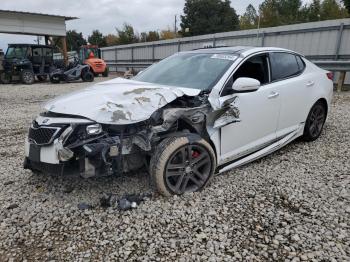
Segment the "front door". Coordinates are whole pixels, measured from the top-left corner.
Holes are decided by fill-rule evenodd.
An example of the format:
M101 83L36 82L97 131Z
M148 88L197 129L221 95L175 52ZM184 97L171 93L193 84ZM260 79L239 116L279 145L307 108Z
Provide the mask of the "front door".
M235 107L238 114L239 122L233 122L221 127L221 156L220 163L225 163L258 150L271 143L276 139L276 130L278 122L280 103L280 98L274 87L270 83L268 55L257 55L244 62L233 75L232 80L229 81L227 88L231 87L233 82L240 77L248 77L260 80L261 86L257 91L244 93L231 94L227 91L223 91L224 96L220 98L225 101L225 97L231 97L236 95L236 99L232 102L232 106Z

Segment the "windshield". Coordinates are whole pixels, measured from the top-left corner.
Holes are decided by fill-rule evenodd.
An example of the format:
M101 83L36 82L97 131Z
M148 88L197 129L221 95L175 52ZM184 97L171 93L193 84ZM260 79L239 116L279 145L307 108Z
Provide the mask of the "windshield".
M98 49L96 48L87 48L86 52L85 53L85 59L87 59L91 57L93 57L97 58L98 56Z
M237 56L230 54L186 53L178 53L163 60L158 63L153 65L145 71L133 78L135 80L152 83L172 86L193 88L203 90L210 90L237 58Z
M16 58L20 59L24 57L26 53L27 49L27 47L9 47L6 54L5 58L9 59Z

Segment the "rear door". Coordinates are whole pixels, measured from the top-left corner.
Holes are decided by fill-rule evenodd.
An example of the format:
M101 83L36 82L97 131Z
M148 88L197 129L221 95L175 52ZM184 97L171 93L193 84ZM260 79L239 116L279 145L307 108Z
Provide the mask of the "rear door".
M42 66L44 61L43 58L43 52L42 47L33 47L32 50L33 54L32 55L32 62L33 70L35 74L39 74L43 73L43 66Z
M43 50L44 67L44 73L50 73L50 69L53 64L53 50L52 48L44 47Z
M309 94L314 84L311 78L304 75L303 72L305 68L305 64L299 56L292 53L280 52L272 52L270 54L271 70L272 82L271 84L279 94L281 102L280 112L277 129L277 137L281 137L298 129L301 123L305 122L307 114L309 110Z

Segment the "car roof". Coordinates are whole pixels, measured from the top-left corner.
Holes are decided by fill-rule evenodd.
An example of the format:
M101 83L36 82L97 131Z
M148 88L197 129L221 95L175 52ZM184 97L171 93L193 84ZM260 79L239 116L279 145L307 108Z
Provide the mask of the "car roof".
M273 51L283 51L298 54L297 52L290 50L282 48L274 47L264 47L244 46L233 46L231 47L220 47L204 48L181 52L182 53L192 53L190 52L199 53L210 53L208 54L215 53L228 53L241 55L242 54L244 56L252 54L257 52L261 52L266 51L266 52Z

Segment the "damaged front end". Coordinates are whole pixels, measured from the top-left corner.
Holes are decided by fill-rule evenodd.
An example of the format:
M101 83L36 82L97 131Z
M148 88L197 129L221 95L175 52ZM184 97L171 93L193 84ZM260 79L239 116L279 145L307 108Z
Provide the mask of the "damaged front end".
M145 131L145 126L141 124L128 126L117 126L101 124L85 119L76 119L63 116L62 118L52 117L48 114L44 117L40 116L34 121L30 128L25 148L26 156L24 167L35 171L39 171L47 173L61 173L70 171L74 172L78 171L82 176L87 177L98 175L110 175L119 171L121 172L139 168L143 165L142 155L138 154L142 151L150 151L150 133ZM58 123L62 119L65 123Z
M116 125L96 122L86 118L69 115L47 112L38 117L31 125L26 143L26 150L25 168L46 173L60 173L79 172L81 176L86 177L112 175L148 167L149 160L157 145L165 137L195 133L209 139L206 129L206 119L212 110L205 94L194 97L183 96L160 108L153 113L148 120L130 124Z

